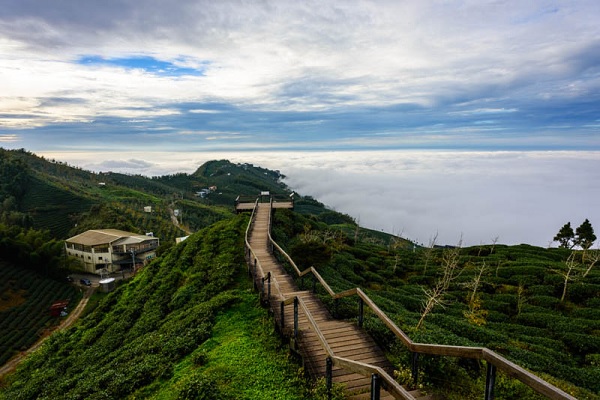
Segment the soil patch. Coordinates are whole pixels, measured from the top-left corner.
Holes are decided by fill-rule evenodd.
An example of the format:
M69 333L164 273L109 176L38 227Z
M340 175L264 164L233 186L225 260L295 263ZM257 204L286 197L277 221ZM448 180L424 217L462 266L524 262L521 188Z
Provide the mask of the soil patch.
M18 306L22 304L26 301L25 294L26 296L27 291L22 289L18 290L15 290L11 288L5 292L0 295L0 312L10 309L10 308Z

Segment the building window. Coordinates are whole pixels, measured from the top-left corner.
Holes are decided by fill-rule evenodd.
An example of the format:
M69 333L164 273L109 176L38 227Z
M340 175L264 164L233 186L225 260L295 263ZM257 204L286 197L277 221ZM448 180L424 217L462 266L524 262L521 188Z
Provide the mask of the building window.
M103 259L100 255L98 258L98 260L102 260Z

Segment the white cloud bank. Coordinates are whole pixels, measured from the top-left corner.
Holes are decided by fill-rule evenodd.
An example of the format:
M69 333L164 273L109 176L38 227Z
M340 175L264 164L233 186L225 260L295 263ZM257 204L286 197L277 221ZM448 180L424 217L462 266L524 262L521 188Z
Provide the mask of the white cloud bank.
M500 243L512 244L525 243L546 247L563 224L570 221L575 228L587 217L600 233L600 209L597 204L600 194L600 152L461 152L439 151L359 151L355 152L306 152L150 153L96 153L92 156L86 153L42 153L46 156L98 171L107 167L125 172L155 175L177 172L192 172L205 161L216 159L228 159L233 162L246 162L281 171L287 177L286 184L303 195L310 195L332 208L350 215L366 227L398 234L425 244L438 232L439 243L456 244L462 234L466 245L488 243L498 236Z

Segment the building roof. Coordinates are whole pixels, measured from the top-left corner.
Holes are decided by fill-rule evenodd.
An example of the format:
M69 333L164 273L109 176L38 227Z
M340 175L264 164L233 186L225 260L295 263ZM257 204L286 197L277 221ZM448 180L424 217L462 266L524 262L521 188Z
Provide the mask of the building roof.
M101 229L97 230L89 230L66 240L67 242L89 246L103 245L110 244L120 239L126 239L130 243L139 243L148 240L156 239L156 238L125 231L114 229Z

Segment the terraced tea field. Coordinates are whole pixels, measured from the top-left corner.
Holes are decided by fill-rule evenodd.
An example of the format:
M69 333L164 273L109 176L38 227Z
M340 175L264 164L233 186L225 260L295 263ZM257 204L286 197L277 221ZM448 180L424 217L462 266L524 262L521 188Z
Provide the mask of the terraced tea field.
M25 350L38 340L45 330L59 322L60 317L50 317L49 308L56 300L69 300L71 305L75 306L80 296L76 288L66 283L44 278L30 271L1 263L0 270L0 366L9 360L15 353Z

